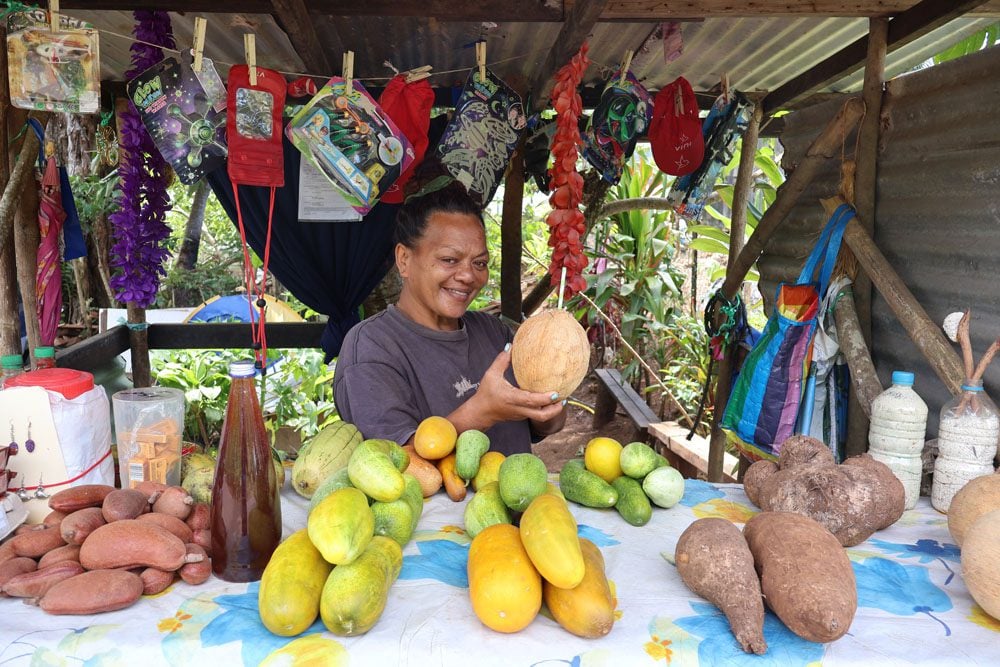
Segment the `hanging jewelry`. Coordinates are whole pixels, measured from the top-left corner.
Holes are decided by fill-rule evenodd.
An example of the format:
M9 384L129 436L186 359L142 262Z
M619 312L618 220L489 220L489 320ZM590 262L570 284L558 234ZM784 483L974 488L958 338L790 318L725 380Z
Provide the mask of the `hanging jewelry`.
M16 455L18 452L19 446L15 439L14 427L13 423L13 419L11 419L10 424L10 433L11 441L8 446L9 454L11 456Z
M34 492L34 498L39 499L44 499L49 498L49 494L45 491L41 475L40 474L39 482Z
M31 437L31 422L29 417L27 429L27 438L24 443L25 448L28 453L32 453L35 449L35 443Z
M22 473L22 480L20 488L16 491L16 495L23 501L27 501L31 499L31 496L24 486L24 477Z

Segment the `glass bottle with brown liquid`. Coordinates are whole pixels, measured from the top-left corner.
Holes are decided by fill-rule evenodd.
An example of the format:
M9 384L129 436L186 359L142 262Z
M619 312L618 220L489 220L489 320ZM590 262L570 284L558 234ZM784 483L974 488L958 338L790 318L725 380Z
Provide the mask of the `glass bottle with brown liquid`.
M282 529L279 486L260 406L255 391L255 370L253 361L239 361L230 363L231 386L221 436L212 495L212 561L214 574L225 581L246 582L259 580L281 538Z

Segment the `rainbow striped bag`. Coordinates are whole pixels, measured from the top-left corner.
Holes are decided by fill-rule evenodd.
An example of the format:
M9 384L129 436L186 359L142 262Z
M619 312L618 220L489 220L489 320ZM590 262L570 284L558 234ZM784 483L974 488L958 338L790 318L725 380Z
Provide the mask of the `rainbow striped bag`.
M828 285L839 251L845 227L854 216L854 209L842 204L832 215L794 284L781 283L776 290L775 308L760 338L746 358L725 410L721 426L738 449L751 460L776 459L782 443L794 433L810 363L819 307ZM813 279L818 268L819 280Z

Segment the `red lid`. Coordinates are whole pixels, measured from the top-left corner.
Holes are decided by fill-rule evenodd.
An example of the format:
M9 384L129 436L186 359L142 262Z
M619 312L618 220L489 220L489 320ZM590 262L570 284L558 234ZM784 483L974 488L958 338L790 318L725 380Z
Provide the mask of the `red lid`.
M59 392L67 399L73 399L94 387L93 375L88 372L65 368L49 368L30 371L7 379L4 385L5 388L20 386L37 386L47 390Z

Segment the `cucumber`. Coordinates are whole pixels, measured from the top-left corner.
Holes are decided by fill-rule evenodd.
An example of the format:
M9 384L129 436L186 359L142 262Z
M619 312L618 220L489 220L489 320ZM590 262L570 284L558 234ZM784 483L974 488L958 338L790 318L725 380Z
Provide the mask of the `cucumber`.
M466 481L472 480L478 472L481 458L489 449L490 443L488 436L482 432L474 429L466 431L459 435L456 445L456 472L460 478Z
M310 500L309 509L310 512L324 499L333 492L339 489L353 486L350 481L347 466L328 476L319 486Z
M652 507L639 482L631 477L624 475L613 480L612 486L618 493L618 500L614 507L624 519L633 526L642 526L649 522L652 515Z
M510 513L500 494L499 482L491 482L478 490L467 504L464 513L464 523L466 532L470 538L474 538L487 527L500 523L511 524L511 518Z
M608 508L614 506L618 499L618 492L600 477L586 469L583 459L570 459L563 467L560 473L560 489L567 499L586 506L596 508Z
M390 455L393 449L399 446L388 440L369 439L362 442L352 454L348 464L348 475L352 484L374 500L385 502L392 502L401 498L405 485L402 475Z
M412 508L405 498L388 503L376 501L371 505L374 520L374 535L381 535L392 538L403 548L412 536L414 524Z
M522 513L536 497L546 492L548 481L546 468L544 462L535 455L526 453L519 453L507 457L500 466L498 479L500 495L509 509Z
M620 465L623 473L631 478L640 480L657 466L657 454L652 448L642 442L631 442L624 447L620 455Z

